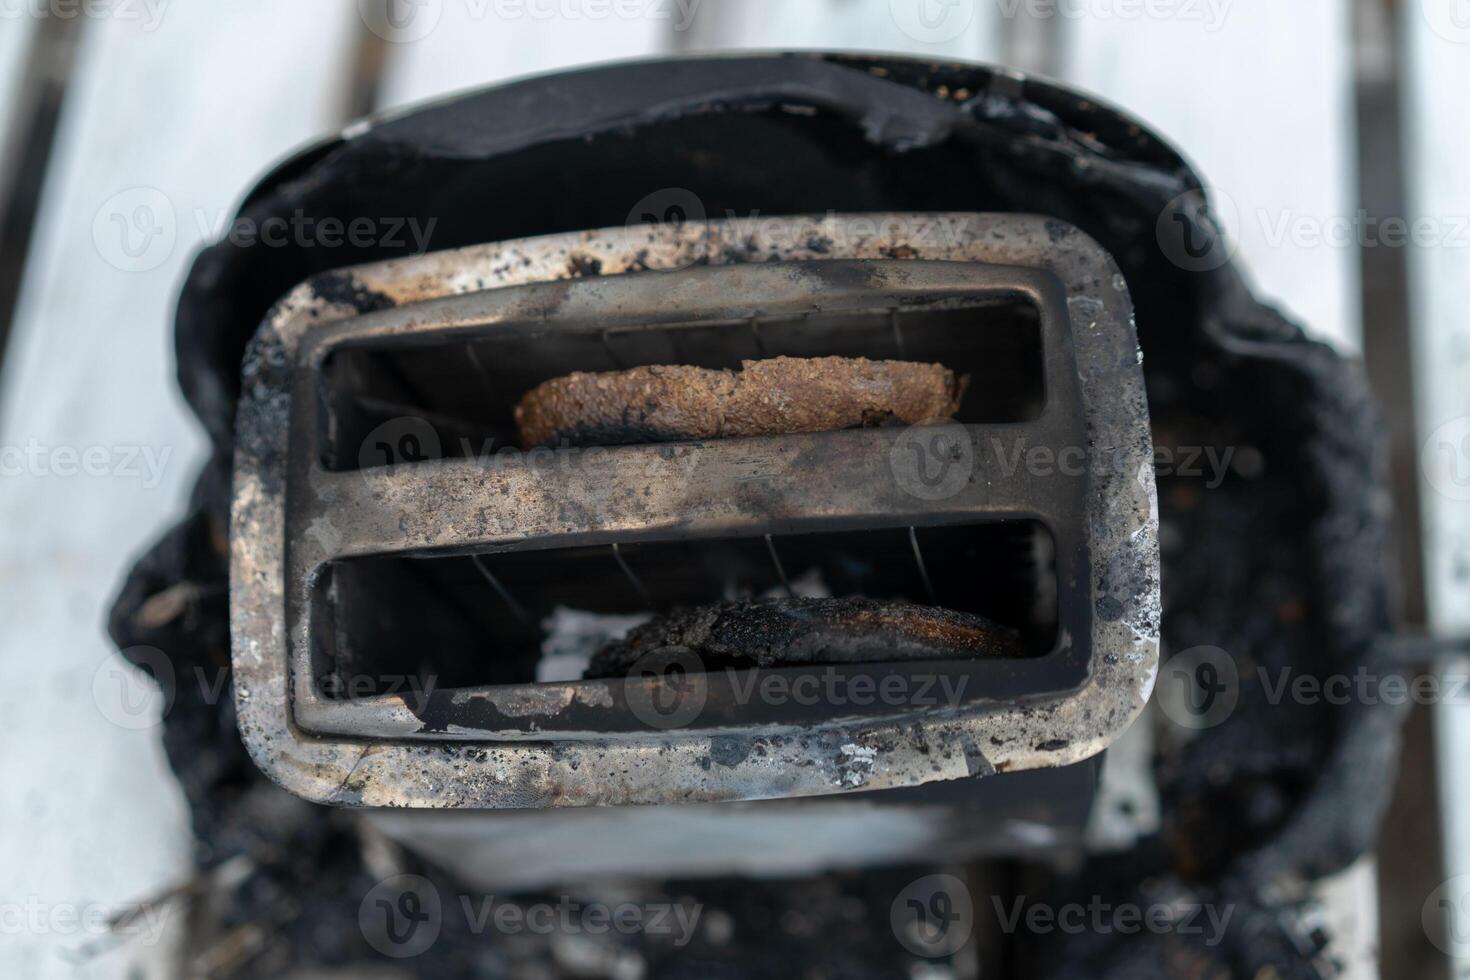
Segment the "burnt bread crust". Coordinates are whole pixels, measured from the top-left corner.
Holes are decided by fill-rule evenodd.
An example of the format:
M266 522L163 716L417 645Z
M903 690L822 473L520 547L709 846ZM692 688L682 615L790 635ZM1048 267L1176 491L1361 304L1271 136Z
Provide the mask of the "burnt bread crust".
M610 644L593 657L585 678L624 677L645 657L672 651L691 651L702 659L705 669L935 660L1025 656L1019 632L978 615L931 606L856 597L834 598L791 597L715 604L674 610L632 630L625 639Z
M524 448L563 445L616 445L824 431L889 424L915 424L948 420L956 414L967 381L940 364L839 357L800 358L780 357L743 361L739 371L665 365L645 366L616 372L574 373L544 382L523 396L514 413Z

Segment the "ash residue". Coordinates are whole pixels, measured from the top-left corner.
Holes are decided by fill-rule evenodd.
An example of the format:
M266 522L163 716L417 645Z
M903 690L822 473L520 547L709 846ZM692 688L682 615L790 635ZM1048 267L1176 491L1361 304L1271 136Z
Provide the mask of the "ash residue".
M361 314L389 308L394 305L391 297L365 288L350 273L331 272L312 277L310 287L315 296L324 303L350 306Z

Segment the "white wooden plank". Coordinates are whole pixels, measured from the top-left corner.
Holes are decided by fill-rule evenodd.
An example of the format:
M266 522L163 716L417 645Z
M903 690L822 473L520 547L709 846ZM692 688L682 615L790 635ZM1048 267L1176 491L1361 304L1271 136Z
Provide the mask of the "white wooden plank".
M1128 5L1105 0L1021 0L1021 10L1052 19L1063 44L1055 65L1059 77L1114 102L1158 131L1192 161L1206 183L1257 293L1348 353L1361 350L1360 242L1375 232L1357 217L1355 91L1350 4L1341 0L1180 0ZM1373 859L1367 856L1317 889L1317 897L1334 939L1331 952L1347 976L1363 980L1377 976L1377 893Z
M1462 30L1439 33L1413 2L1404 19L1408 49L1405 109L1407 144L1408 195L1412 217L1442 229L1430 246L1409 249L1410 303L1415 351L1416 410L1425 444L1423 514L1427 569L1427 598L1433 625L1446 633L1470 631L1470 519L1470 363L1470 327L1465 298L1470 289L1470 231L1463 226L1470 217L1470 183L1465 172L1470 149L1470 17Z
M359 7L368 28L387 42L387 56L379 97L380 108L390 109L462 89L583 64L674 53L744 49L803 49L898 51L925 56L995 59L1001 49L1000 22L994 3L967 0L926 10L931 0L804 0L800 4L773 0L430 0L413 7L399 2L396 20L386 20L387 7L365 0Z
M1127 4L1104 0L1017 0L1022 11L1053 12L1063 41L1058 75L1121 106L1161 132L1189 157L1226 206L1225 222L1233 226L1240 256L1262 295L1346 349L1359 350L1361 339L1350 5L1340 0L1179 0Z
M1376 980L1380 975L1378 877L1378 861L1372 854L1364 856L1344 870L1321 881L1315 891L1322 930L1330 939L1321 959L1339 965L1335 980Z
M1470 187L1464 172L1470 146L1470 10L1452 0L1416 0L1401 7L1405 62L1403 113L1406 127L1406 172L1410 215L1430 231L1429 244L1407 250L1417 419L1421 437L1421 512L1427 610L1432 630L1446 637L1470 632L1470 478L1470 326L1465 299L1470 290ZM1453 953L1455 977L1470 977L1470 785L1459 773L1470 746L1470 703L1452 697L1435 708L1447 886L1426 900L1425 916L1434 915L1440 898L1448 902L1442 923L1453 926L1433 935ZM1464 676L1470 662L1444 665L1453 675Z
M1002 48L1000 8L993 0L959 0L944 3L933 0L801 0L703 0L687 39L687 47L697 50L765 49L814 49L905 53L925 57L950 57L975 60L996 60Z
M925 56L995 59L1001 49L999 16L995 4L971 0L925 8L933 0L804 0L799 4L778 0L430 0L414 8L403 7L396 21L387 21L385 9L369 3L363 16L370 29L390 43L380 105L391 107L457 90L574 65L686 51L750 49L816 49L903 52Z
M120 700L120 682L136 696L148 690L121 666L102 630L105 609L129 564L180 512L205 446L176 392L169 326L177 287L193 249L230 209L253 177L294 145L335 124L347 56L357 26L348 8L291 0L252 0L248 3L171 3L155 28L121 17L89 18L62 121L0 389L0 613L0 766L8 785L0 800L0 897L36 903L43 912L138 901L187 875L191 845L182 800L163 759L156 724ZM0 940L0 976L158 976L168 946L132 942L80 967L66 957L89 937L50 919ZM151 452L159 471L126 463L133 451Z
M388 0L404 7L404 15L389 23L378 6L370 1L359 5L367 27L387 42L387 56L378 105L386 110L457 91L577 65L649 56L667 52L675 32L684 28L692 0L428 0L409 11L403 0Z

